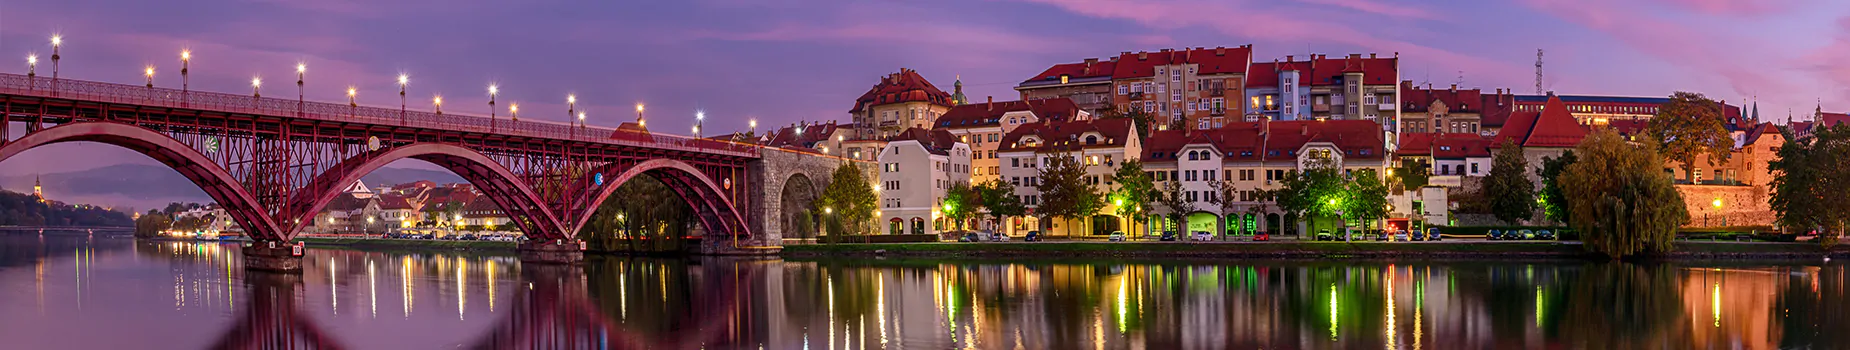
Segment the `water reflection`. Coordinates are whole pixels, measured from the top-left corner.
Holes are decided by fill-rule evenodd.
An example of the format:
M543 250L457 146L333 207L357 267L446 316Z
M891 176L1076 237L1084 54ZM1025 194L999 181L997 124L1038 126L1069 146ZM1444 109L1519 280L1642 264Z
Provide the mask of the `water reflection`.
M583 267L524 265L509 256L311 250L302 275L282 275L243 271L234 245L105 240L24 241L0 237L0 319L4 348L371 348L940 349L944 348L1163 349L1273 348L1828 348L1850 343L1842 328L1850 325L1843 264L1696 265L1304 262L1231 265L1190 265L1151 263L999 263L922 260L834 260L593 258ZM109 337L85 336L93 329L112 329Z

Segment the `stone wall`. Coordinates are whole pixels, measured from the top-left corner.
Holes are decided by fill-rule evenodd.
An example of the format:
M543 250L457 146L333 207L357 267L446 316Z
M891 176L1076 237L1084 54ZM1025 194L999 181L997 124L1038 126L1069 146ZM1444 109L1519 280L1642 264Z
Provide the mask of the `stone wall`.
M795 179L808 179L814 192L810 198L817 198L827 186L835 169L851 159L773 148L762 148L760 152L760 158L749 163L749 180L754 186L751 190L752 199L743 214L758 243L765 245L781 245L786 234L783 230L783 218L799 213L785 213L783 193L788 181ZM864 178L877 179L877 166L870 162L854 161L860 164Z
M1770 193L1766 188L1758 186L1688 185L1677 185L1676 188L1683 198L1691 220L1683 227L1753 226L1772 225L1777 216L1771 209L1769 203ZM1721 205L1715 206L1718 199Z

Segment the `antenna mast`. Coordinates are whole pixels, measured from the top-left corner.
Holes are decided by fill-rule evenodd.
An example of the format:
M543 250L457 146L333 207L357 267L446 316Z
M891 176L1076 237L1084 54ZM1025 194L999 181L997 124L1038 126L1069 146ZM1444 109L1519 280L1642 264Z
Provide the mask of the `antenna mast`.
M1543 89L1543 81L1544 77L1543 72L1543 65L1544 49L1538 49L1536 55L1537 57L1535 65L1535 94L1542 95L1545 93Z

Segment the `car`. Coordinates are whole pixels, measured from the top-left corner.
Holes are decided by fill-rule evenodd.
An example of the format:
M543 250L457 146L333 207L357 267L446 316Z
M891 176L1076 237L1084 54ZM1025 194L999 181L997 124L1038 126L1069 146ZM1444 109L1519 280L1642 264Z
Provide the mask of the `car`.
M1160 237L1160 241L1175 241L1178 239L1176 231L1164 231Z
M1331 231L1327 230L1320 230L1314 235L1316 241L1333 241L1337 240L1335 236L1331 234Z
M1392 236L1391 240L1396 241L1410 242L1412 239L1407 231L1403 230L1397 230L1392 233Z
M1369 230L1364 236L1372 236L1378 241L1391 241L1392 239L1387 231L1383 230Z
M1112 231L1108 237L1108 241L1115 242L1122 242L1126 240L1125 232L1119 231ZM1031 231L1030 234L1036 234L1038 231Z
M1515 239L1524 240L1531 240L1535 238L1535 235L1533 231L1528 229L1524 229L1519 231L1520 232L1515 235Z
M1212 240L1213 235L1209 232L1205 231L1194 231L1192 237L1193 241L1208 241Z
M1544 229L1536 231L1536 238L1543 240L1554 240L1556 239L1555 235L1553 231Z
M1039 231L1029 231L1024 237L1024 241L1031 242L1041 241L1041 236Z
M1256 233L1253 237L1253 241L1269 241L1269 234L1263 231Z
M1424 239L1427 241L1440 241L1442 237L1441 231L1437 228L1428 228L1425 232Z
M958 242L981 242L982 238L975 232L966 232L958 236Z
M1487 240L1498 240L1502 239L1502 233L1498 230L1493 229L1486 232L1485 236Z
M989 233L990 241L995 242L1008 242L1010 239L1010 237L1006 235L999 232L994 233Z

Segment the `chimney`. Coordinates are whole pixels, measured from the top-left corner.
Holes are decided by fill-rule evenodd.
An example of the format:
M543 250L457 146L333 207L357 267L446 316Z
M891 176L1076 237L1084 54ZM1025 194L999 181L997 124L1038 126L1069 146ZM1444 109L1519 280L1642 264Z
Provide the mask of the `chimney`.
M1451 84L1450 92L1455 93L1457 92L1457 84Z
M1088 58L1084 60L1084 61L1087 67L1091 67L1094 64L1098 62L1098 58Z
M1378 54L1370 52L1372 53L1369 53L1369 58L1372 59L1377 58L1377 55Z
M1349 55L1350 60L1351 59L1358 59L1360 58L1360 54L1358 53L1353 53Z
M1138 59L1141 60L1147 60L1148 58L1148 52L1146 51L1140 51L1138 54Z
M1224 56L1226 52L1225 48L1223 47L1217 47L1215 53L1216 56Z
M986 106L986 110L993 111L993 96L988 96L987 99Z
M1293 55L1287 55L1286 62L1291 62L1294 60L1295 56Z

